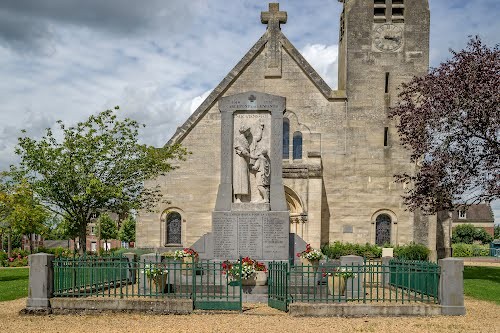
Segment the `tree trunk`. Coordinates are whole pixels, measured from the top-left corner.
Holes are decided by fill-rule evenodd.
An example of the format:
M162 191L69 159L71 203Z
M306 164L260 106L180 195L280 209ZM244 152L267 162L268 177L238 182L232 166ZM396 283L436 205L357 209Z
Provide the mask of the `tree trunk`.
M28 234L29 246L30 254L33 254L33 243L32 234Z
M7 254L8 252L8 258L11 258L12 250L11 237L11 233L9 230L8 235L8 249Z
M80 225L79 240L79 246L80 244L79 253L80 255L84 255L86 252L86 224L84 223L81 227Z

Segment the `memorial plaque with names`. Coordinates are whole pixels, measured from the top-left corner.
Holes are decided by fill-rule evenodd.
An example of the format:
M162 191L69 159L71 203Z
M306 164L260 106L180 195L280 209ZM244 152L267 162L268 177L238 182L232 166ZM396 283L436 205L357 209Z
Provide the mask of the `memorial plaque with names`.
M289 225L288 212L236 212L213 212L212 218L213 224L214 248L214 255L216 259L225 260L235 260L241 257L249 256L254 259L263 260L284 260L288 259L289 240Z
M230 214L226 213L218 213L217 218L213 218L213 226L212 224L214 239L214 253L215 257L220 258L232 258L238 255L238 246L237 239L238 241L237 219Z

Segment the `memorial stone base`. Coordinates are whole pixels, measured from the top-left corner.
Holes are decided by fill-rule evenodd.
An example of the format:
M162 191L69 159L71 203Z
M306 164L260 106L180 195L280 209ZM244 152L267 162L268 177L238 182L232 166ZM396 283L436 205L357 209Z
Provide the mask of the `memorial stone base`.
M216 211L212 213L212 228L214 251L214 258L221 260L234 260L247 256L257 260L287 260L289 255L289 211L243 211L221 212Z

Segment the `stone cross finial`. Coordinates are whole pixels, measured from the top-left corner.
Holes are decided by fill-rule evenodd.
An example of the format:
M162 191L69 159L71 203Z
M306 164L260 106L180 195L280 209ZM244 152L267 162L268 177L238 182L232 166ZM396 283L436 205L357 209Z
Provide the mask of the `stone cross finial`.
M268 25L268 28L267 28L269 35L267 60L268 68L275 68L279 69L280 74L281 72L280 49L278 36L280 28L280 23L286 23L287 19L287 12L283 11L279 11L279 3L269 3L269 11L265 12L261 12L261 22Z

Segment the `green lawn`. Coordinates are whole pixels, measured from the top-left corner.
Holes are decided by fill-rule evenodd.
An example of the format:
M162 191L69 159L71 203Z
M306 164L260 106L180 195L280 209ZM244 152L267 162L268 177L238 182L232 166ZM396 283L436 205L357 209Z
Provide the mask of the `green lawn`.
M492 301L499 305L500 305L500 267L464 266L464 294L480 300Z
M25 267L19 268L0 268L0 302L3 301L14 300L19 298L28 297L28 286L29 268Z

